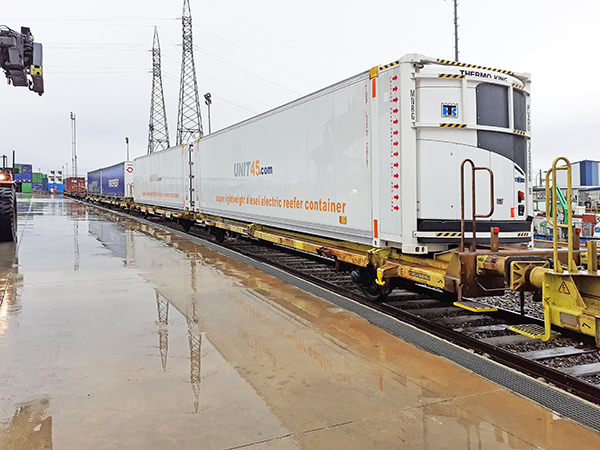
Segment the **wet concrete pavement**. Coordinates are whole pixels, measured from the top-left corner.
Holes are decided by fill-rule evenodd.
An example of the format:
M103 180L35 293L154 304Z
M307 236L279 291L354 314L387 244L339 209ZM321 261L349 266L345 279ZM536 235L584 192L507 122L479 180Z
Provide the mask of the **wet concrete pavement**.
M599 449L599 435L514 394L442 358L424 352L369 324L366 320L230 258L162 230L61 198L36 197L19 200L19 245L0 244L0 390L0 449L262 449Z

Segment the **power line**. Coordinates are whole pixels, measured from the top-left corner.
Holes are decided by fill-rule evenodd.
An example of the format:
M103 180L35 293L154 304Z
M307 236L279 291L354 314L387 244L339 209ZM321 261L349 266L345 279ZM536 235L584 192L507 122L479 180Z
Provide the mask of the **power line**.
M301 80L314 86L315 87L319 87L318 85L286 69L248 50L209 30L199 25L194 23L194 27L195 26L215 36L249 54L277 68Z
M344 73L340 71L335 67L325 63L319 60L313 56L301 50L270 34L235 15L215 4L207 0L205 0L206 2L230 16L252 28L258 31L271 39L276 41L292 49L302 55L313 60L314 61L339 73L339 74Z

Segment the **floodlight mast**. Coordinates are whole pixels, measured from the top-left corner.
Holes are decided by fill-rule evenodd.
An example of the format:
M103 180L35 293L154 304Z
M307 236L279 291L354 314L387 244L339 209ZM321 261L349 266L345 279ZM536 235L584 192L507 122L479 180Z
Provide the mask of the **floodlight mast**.
M72 128L72 173L74 177L78 177L77 170L77 165L76 142L76 115L71 111L70 116Z

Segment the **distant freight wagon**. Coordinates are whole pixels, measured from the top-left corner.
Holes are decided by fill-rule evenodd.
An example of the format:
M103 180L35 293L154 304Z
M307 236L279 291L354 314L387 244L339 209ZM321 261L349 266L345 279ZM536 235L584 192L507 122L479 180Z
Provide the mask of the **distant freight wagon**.
M85 193L86 185L84 177L70 177L66 179L66 183L65 192L71 194L81 194Z
M97 195L111 198L120 199L133 198L134 192L133 186L134 166L133 162L123 162L118 164L90 172L87 175L88 180L87 185L88 194Z

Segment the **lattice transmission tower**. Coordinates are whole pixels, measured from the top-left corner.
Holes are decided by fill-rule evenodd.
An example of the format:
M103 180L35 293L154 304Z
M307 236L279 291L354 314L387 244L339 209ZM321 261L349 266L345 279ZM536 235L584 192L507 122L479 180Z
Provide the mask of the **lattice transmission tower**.
M199 403L201 379L201 366L202 332L199 323L199 319L197 313L197 304L194 298L192 305L192 317L187 316L188 332L188 336L190 351L190 381L195 398L194 405L195 414L199 412Z
M167 364L168 344L168 323L169 301L156 291L156 296L158 316L159 336L159 347L163 371L166 371Z
M170 146L163 90L161 66L161 55L160 46L157 28L155 26L152 53L153 64L152 93L150 111L149 131L148 140L148 154L169 148Z
M190 10L189 0L184 0L182 19L182 60L179 99L177 133L176 144L179 145L193 142L203 136L198 89L193 54L192 25L191 8Z

